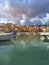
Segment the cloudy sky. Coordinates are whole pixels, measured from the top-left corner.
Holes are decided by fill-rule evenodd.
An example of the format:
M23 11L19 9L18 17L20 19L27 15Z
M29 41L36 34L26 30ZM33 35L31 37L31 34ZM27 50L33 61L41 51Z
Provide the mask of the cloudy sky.
M10 17L16 19L17 17L21 17L22 14L24 14L28 17L34 18L32 17L38 16L42 18L44 15L45 17L46 12L47 13L49 14L49 0L0 0L0 20L1 18L5 18L8 19L6 18L7 16L9 20ZM41 13L42 13L42 14L41 15ZM5 20L4 19L4 21L5 21Z

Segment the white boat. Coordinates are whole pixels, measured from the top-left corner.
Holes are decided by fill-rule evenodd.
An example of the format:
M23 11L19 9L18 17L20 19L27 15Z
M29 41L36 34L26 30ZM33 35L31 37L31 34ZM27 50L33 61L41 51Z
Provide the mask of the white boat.
M40 39L42 40L46 39L44 40L49 40L49 32L39 32L40 37L41 35Z
M49 35L49 32L39 32L39 35Z
M15 34L12 32L8 33L0 33L0 41L5 40L9 40L15 37Z

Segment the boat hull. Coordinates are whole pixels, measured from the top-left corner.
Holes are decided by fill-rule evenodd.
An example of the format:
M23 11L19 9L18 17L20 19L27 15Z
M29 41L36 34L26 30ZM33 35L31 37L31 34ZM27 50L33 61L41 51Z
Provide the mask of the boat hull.
M39 35L49 35L49 32L39 32Z
M0 41L4 40L2 41L6 40L10 40L13 39L16 35L13 33L3 33L1 34L0 35Z
M40 38L40 40L44 41L48 41L49 39L49 32L39 32Z

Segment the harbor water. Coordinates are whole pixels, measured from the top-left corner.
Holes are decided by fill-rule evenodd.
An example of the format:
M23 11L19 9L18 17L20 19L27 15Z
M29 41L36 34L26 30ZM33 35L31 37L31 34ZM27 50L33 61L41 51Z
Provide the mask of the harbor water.
M25 34L16 36L16 38L11 39L13 40L7 41L0 41L0 65L49 65L49 42L44 41L44 42L40 40L39 36L37 35L32 36L34 35L23 35Z

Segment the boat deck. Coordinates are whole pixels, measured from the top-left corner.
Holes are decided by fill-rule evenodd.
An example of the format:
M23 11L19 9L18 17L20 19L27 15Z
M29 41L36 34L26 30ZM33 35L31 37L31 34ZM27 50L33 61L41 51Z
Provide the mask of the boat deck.
M49 32L39 32L39 35L49 35Z
M2 35L8 35L13 33L0 33L0 37Z

